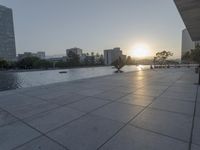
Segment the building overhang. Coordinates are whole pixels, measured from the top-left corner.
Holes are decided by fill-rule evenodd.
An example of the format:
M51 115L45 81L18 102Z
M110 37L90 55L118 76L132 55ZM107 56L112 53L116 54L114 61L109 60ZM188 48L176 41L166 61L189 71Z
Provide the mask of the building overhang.
M194 41L200 41L200 0L174 0L175 3L184 22L188 31L189 31L191 38Z

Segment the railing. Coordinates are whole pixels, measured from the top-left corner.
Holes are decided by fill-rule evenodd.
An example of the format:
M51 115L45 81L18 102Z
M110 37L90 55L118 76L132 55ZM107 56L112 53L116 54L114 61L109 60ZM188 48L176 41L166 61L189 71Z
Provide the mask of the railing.
M174 65L152 65L155 69L160 68L178 68L187 67L188 68L193 67L197 67L200 65L198 64L176 64Z

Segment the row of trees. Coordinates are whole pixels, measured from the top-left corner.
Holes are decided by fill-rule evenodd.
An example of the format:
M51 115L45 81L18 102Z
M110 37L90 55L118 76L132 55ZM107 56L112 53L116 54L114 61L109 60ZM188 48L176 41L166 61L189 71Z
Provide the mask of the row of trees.
M171 56L173 56L173 53L169 51L160 51L162 52L157 52L156 55L153 60L154 65L167 65L167 59Z
M154 66L157 65L168 65L172 63L176 63L168 60L167 59L171 56L173 56L173 53L169 51L160 51L162 52L157 52L156 55L153 60ZM120 57L115 61L111 64L118 70L115 72L122 72L121 69L123 67L126 65L135 65L136 63L129 55L128 58L125 60L124 60Z
M40 69L59 68L75 67L86 66L95 66L104 65L104 61L103 56L98 54L98 52L95 56L94 53L91 53L91 55L87 54L86 54L84 59L82 60L81 61L80 56L72 52L69 56L71 57L61 59L56 61L54 60L47 60L41 59L37 57L32 56L26 57L16 62L9 62L5 60L1 59L3 60L0 59L0 70L15 69Z
M27 57L25 58L24 58L16 62L9 62L4 60L0 60L0 68L1 70L8 69L18 69L16 68L21 69L47 69L52 67L53 66L53 62L41 59L40 59L37 57Z
M66 59L61 60L57 61L53 61L40 59L37 57L27 57L20 60L16 62L8 62L4 60L0 60L0 69L17 69L15 68L22 69L39 69L58 68L76 67L85 66L95 66L104 65L104 60L102 55L91 53L91 55L87 54L86 54L84 59L82 60L81 61L79 55L76 55L76 54L72 52L68 55L70 56ZM171 63L167 60L169 58L167 57L174 56L172 55L174 54L169 51L163 51L157 53L153 60L154 65L166 65L167 63ZM137 63L136 61L129 56L128 56L126 60L120 60L120 63L124 65L136 65ZM196 51L192 50L191 53L198 58L199 58L199 55L194 52ZM188 59L192 56L189 56L192 54L188 53L187 53L185 57ZM119 60L117 60L111 65L115 66L116 62L119 62Z

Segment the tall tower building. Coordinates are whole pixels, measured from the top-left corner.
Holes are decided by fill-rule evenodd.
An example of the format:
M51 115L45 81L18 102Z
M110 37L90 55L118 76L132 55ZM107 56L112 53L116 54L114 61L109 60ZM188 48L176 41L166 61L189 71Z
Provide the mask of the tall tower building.
M0 5L0 59L4 59L9 61L13 61L16 59L16 55L15 38L14 31L13 18L12 9Z

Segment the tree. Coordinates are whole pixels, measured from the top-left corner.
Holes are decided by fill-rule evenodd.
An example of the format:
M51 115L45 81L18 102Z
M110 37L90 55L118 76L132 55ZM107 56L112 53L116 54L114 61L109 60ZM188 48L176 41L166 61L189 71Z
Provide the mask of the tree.
M104 59L103 55L100 55L99 59L98 60L98 64L100 65L104 65Z
M41 59L40 59L36 61L35 61L33 65L33 68L38 69L47 69L52 67L53 65L53 63L49 61Z
M119 70L125 66L125 61L120 57L111 64L117 69L116 73L121 72L123 71Z
M128 56L126 60L126 65L133 65L134 63L132 58L130 57L132 56Z
M26 57L18 61L17 66L22 69L34 69L34 65L37 61L41 60L37 57Z
M173 53L169 51L163 51L161 52L157 52L155 57L154 58L154 63L158 62L160 65L165 65L166 63L166 59L167 61L168 57L173 56Z
M68 53L68 57L69 57L67 61L70 67L71 66L79 66L80 64L80 59L79 55L75 54L75 53L71 51Z
M188 52L187 52L182 56L182 60L185 60L183 61L189 63L191 60L191 55L189 50Z
M56 62L55 63L55 67L58 68L64 68L68 67L68 65L66 61L61 60Z
M0 69L7 69L9 66L9 64L6 60L0 59Z
M195 48L196 49L192 49L191 52L191 56L190 56L193 61L199 64L200 64L200 46L198 43Z
M29 56L31 57L26 57L22 59L17 62L17 67L23 69L47 69L52 67L53 65L54 64L50 61L41 59L37 57L35 57Z
M95 57L94 52L91 52L91 65L95 65Z

